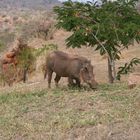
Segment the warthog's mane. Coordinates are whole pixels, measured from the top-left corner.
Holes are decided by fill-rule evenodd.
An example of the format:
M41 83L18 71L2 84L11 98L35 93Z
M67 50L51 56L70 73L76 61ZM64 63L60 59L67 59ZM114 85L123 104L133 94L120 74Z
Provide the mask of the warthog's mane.
M67 59L74 60L78 60L88 63L89 61L84 57L77 55L68 54L60 51L55 51L54 53L62 59L67 60Z

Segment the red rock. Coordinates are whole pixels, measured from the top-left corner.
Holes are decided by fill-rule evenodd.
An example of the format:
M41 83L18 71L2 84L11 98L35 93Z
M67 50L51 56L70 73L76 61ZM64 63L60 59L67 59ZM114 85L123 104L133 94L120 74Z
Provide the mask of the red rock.
M128 87L131 89L137 86L138 85L140 85L140 73L131 73L128 78Z

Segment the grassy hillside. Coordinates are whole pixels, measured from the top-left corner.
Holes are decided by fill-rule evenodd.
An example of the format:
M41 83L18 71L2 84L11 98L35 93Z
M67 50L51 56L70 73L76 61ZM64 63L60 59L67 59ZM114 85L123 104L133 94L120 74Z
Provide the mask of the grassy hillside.
M58 0L35 0L37 1L33 0L0 0L0 8L29 8L31 9L44 7L44 9L46 5L46 8L49 8L50 5L54 5L59 3Z
M9 139L14 140L55 140L99 140L138 140L140 137L140 112L139 108L140 104L140 86L132 90L127 89L126 84L122 83L112 85L102 84L97 91L95 91L88 89L73 89L65 87L56 89L56 88L48 90L49 89L38 89L26 91L22 90L18 91L18 90L10 92L7 91L7 93L3 92L0 93L0 140L7 140Z
M0 35L0 40L4 47L4 52L1 52L0 55L4 53L9 49L17 45L16 37L20 35L27 38L29 45L34 48L40 48L44 45L49 44L57 44L59 50L73 54L84 56L91 60L91 61L94 66L94 74L99 86L98 90L94 91L86 87L79 89L68 88L66 78L62 78L60 81L59 88L54 88L54 80L52 80L52 89L47 89L47 84L43 78L42 66L45 62L46 58L44 54L37 58L36 66L36 70L28 79L27 83L16 83L11 87L6 86L4 87L0 86L0 140L139 140L140 138L140 87L137 87L131 90L126 87L127 75L123 77L121 82L112 85L106 84L108 82L107 67L107 58L100 56L100 54L92 48L84 46L81 48L66 48L66 44L65 39L69 37L71 33L61 30L51 29L49 33L53 33L53 39L46 40L36 35L36 29L42 25L41 23L46 23L50 21L55 21L52 12L43 11L42 6L46 9L57 2L57 0L0 0L0 20L1 24ZM120 61L116 61L116 67L120 66L129 61L134 57L139 57L140 53L139 44L131 45L129 50L123 50ZM40 10L26 10L25 8L36 8L37 6ZM6 11L1 8L14 8L15 9ZM137 67L137 71L140 72L140 67ZM123 81L126 83L121 83ZM23 7L25 10L22 10ZM17 8L21 9L17 10Z

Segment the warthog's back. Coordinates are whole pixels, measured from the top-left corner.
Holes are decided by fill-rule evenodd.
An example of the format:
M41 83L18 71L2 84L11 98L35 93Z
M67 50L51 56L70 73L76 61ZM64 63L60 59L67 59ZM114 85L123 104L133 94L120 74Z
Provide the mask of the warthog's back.
M55 51L51 53L48 56L47 61L47 65L48 69L50 69L57 73L59 75L66 77L70 75L74 75L79 73L82 63L89 61L85 58L77 55L72 55L59 51Z
M59 57L57 58L67 60L69 57L70 56L66 53L59 51L55 51L53 52L54 56Z
M54 59L58 58L59 60L63 60L67 61L68 59L68 61L77 60L85 62L88 62L87 58L77 55L68 54L61 51L55 51L51 53L50 54L49 56L52 60L52 58L56 58Z

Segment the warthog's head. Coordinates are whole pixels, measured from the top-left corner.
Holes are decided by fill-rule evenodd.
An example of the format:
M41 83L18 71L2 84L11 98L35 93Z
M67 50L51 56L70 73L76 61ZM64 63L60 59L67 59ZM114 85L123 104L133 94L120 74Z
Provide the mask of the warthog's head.
M84 82L88 84L91 88L96 89L98 84L95 79L95 77L93 73L93 67L91 63L91 61L87 61L89 62L84 63L82 68L80 72L81 78Z

